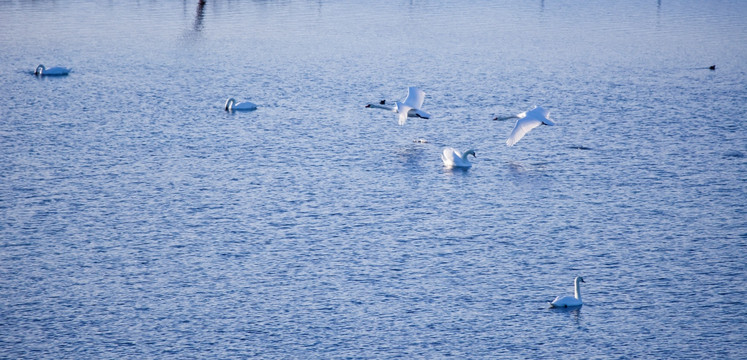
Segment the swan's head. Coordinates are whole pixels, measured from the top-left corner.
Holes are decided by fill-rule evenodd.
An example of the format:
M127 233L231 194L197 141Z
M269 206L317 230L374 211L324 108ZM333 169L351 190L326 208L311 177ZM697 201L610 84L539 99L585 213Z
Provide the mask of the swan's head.
M582 277L578 276L580 277L576 277L574 282L577 283L583 283L585 282Z
M37 75L41 74L42 72L46 70L46 67L44 65L40 64L40 66L39 64L35 70L34 74Z
M377 104L380 105L386 105L386 100L382 100ZM369 108L373 106L373 104L368 104L364 107Z
M464 156L465 160L467 156L470 155L471 155L476 158L476 155L474 150L470 149L471 150L467 150L464 154Z

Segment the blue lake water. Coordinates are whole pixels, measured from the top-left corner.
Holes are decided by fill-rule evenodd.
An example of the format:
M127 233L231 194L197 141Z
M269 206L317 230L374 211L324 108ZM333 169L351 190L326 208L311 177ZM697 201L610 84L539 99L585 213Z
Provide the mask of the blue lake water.
M744 358L747 348L747 5L745 1L405 1L397 2L317 1L160 1L112 2L0 1L0 314L0 358L281 358ZM398 125L395 114L363 107L371 101L403 99L409 85L427 92L424 108L434 116ZM536 105L549 109L558 126L536 128L511 148L504 144L515 120L493 121L493 117L521 113ZM438 155L445 146L477 151L470 171L445 170ZM583 308L571 311L550 310L547 301L573 292L573 277L583 275ZM228 97L256 102L258 111L227 114L222 107ZM37 78L32 73L38 64L73 68L69 76Z

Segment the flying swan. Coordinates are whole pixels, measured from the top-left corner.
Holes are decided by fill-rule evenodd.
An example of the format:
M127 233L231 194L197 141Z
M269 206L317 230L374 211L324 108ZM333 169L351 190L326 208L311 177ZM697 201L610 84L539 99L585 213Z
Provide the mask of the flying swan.
M580 287L580 283L584 281L582 277L576 277L574 280L575 292L574 296L556 297L549 305L554 308L558 308L579 307L583 305L581 295Z
M383 109L398 113L398 119L399 125L403 125L406 121L407 116L428 119L432 116L421 109L425 98L425 92L416 87L409 87L407 97L402 102L396 101L394 105L387 104L385 100L381 100L378 104L372 103L365 106L367 108L376 108Z
M549 111L548 111L541 107L536 107L531 110L510 117L496 118L493 120L504 120L512 118L518 118L518 119L510 135L506 141L507 146L513 146L531 130L541 125L547 125L554 126L555 124L549 117Z
M224 108L225 111L252 111L257 109L257 105L253 103L249 102L245 102L237 103L234 98L229 98L226 102Z
M475 151L471 149L462 154L457 150L450 147L448 147L443 149L441 156L443 162L445 167L450 168L458 168L467 169L471 167L472 165L468 159L468 155L471 155L476 158Z
M34 75L41 76L58 76L69 75L70 69L62 67L56 67L46 68L43 64L39 64L35 70Z

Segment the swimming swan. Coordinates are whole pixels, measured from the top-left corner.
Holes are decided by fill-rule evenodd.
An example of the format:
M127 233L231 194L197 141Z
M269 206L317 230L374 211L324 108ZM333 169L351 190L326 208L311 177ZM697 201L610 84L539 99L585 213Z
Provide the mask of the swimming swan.
M461 154L458 150L448 147L443 149L441 156L442 161L447 168L459 168L466 169L471 167L472 165L468 159L468 155L471 155L476 158L475 151L470 149L463 154Z
M257 109L257 105L250 102L245 102L237 103L234 98L229 98L226 102L224 108L225 111L251 111Z
M381 100L378 104L372 103L365 106L367 108L376 108L388 110L399 114L398 116L399 124L402 125L405 123L407 117L416 117L428 119L432 116L421 109L426 93L416 87L409 87L407 97L401 102L396 101L394 105L390 105L386 103L386 100Z
M548 117L550 112L541 107L536 107L531 110L512 116L518 118L516 124L506 142L507 146L513 146L531 130L541 125L548 125L553 126L556 124ZM507 119L506 117L501 119Z
M34 74L38 76L59 76L68 75L71 70L63 67L56 67L46 68L43 64L39 64L35 70Z
M575 292L574 296L566 296L561 298L560 296L556 297L557 298L550 303L550 307L557 308L578 307L583 305L581 295L580 287L580 283L584 281L582 277L576 277L574 280Z

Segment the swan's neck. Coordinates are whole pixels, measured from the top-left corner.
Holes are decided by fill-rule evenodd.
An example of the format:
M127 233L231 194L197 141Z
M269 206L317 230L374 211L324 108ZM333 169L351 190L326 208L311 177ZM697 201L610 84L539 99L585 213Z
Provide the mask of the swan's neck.
M470 155L470 154L474 156L474 154L475 154L473 150L468 150L461 156L462 160L467 161L468 159L468 155Z
M389 110L394 110L393 106L386 105L382 104L370 104L370 107L373 108L377 108Z
M581 296L580 283L579 281L575 281L575 287L574 296L577 300L581 301Z
M41 75L44 70L46 70L46 69L44 65L40 65L36 68L35 73Z
M235 106L235 99L233 98L229 98L226 102L225 106L225 110L227 111L231 110L231 108Z

